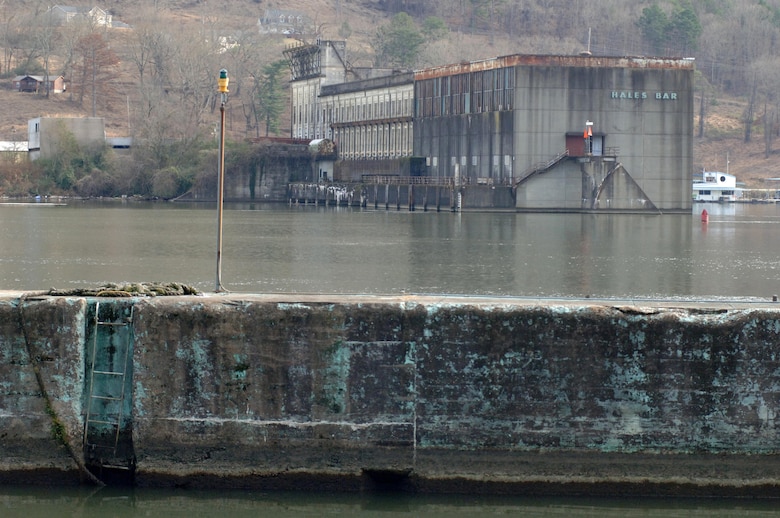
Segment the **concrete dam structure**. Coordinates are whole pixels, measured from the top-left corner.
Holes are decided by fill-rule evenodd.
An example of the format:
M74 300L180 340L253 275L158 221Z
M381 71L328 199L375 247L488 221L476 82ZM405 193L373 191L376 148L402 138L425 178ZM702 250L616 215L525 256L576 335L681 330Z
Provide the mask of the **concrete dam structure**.
M2 292L0 296L0 482L66 484L120 480L143 486L211 487L356 491L390 487L407 491L523 494L777 496L780 486L777 431L780 394L780 309L776 304L546 300L461 297L219 294L163 297L92 297Z

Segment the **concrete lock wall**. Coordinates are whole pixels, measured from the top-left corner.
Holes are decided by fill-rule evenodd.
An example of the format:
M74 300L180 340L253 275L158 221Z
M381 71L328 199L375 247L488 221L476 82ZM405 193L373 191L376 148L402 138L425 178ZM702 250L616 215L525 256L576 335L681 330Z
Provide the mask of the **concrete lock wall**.
M773 306L661 303L643 305L590 301L551 302L514 299L340 296L228 295L114 299L63 297L25 297L13 293L0 300L0 481L102 481L119 468L133 475L135 484L356 490L387 485L411 490L543 494L621 494L772 495L780 489L780 465L777 461L777 410L780 399L780 311ZM126 384L96 380L96 372L120 372L123 342L130 346ZM115 450L97 454L107 436ZM93 403L120 397L122 403Z

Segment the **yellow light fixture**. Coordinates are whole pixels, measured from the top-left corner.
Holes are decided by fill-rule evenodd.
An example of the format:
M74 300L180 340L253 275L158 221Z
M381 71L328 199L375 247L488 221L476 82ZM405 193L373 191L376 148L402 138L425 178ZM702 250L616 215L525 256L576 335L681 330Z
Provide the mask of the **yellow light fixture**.
M228 74L226 69L221 69L219 73L218 86L220 93L228 93L228 87L229 81Z

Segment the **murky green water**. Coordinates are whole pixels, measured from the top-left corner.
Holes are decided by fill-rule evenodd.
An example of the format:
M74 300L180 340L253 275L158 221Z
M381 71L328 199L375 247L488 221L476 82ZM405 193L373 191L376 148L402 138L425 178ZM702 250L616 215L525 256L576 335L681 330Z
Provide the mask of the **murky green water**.
M481 295L546 297L711 298L769 298L780 291L780 205L715 205L697 205L690 215L521 214L384 211L265 205L226 205L223 221L222 282L227 290L240 292L477 294ZM215 205L76 203L61 207L0 205L0 289L65 289L114 282L183 282L207 291L215 290L217 221ZM700 223L699 212L706 207L710 213L709 224Z
M392 494L368 495L330 495L295 493L162 491L140 490L7 488L0 486L0 516L7 518L45 518L56 517L105 518L146 517L177 518L215 517L244 518L324 517L372 517L409 516L439 518L503 516L526 517L660 518L687 517L717 518L724 517L757 517L780 516L780 502L770 501L672 500L511 498L454 496L427 497Z

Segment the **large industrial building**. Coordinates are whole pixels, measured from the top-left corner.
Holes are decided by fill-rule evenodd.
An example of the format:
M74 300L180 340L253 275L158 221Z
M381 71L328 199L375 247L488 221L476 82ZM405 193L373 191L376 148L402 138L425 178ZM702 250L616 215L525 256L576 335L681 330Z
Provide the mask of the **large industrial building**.
M295 47L286 53L292 68L292 137L307 139L333 139L340 155L335 168L335 179L366 182L374 178L424 178L429 184L448 185L481 206L533 211L622 211L689 212L692 207L691 189L693 162L693 60L625 57L515 55L406 72L370 69L354 70L348 64L344 42L319 42L315 45Z

